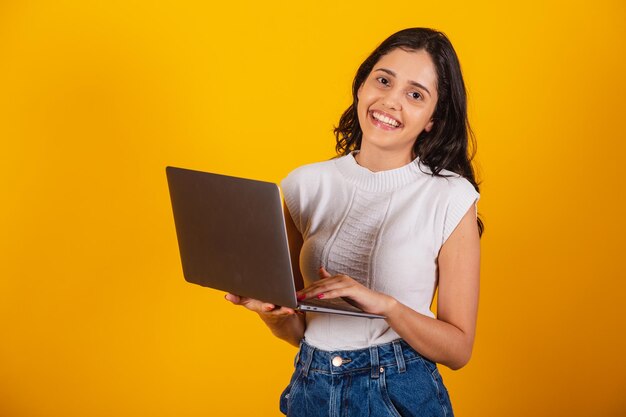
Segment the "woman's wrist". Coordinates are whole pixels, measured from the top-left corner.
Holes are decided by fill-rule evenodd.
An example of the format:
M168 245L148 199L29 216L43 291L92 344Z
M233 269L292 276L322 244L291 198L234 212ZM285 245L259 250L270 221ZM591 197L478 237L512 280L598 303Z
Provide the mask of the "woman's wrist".
M304 332L304 319L301 314L297 313L288 315L273 316L266 313L259 313L260 318L262 319L273 335L295 346L299 345L300 340L303 336Z
M397 311L398 308L400 304L398 300L393 297L389 295L386 295L386 297L383 310L380 314L388 318L394 315L395 311Z

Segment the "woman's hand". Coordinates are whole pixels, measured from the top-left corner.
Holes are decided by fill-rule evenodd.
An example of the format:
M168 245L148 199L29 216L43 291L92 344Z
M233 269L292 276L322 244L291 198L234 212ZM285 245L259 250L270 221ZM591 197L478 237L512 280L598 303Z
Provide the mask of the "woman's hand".
M294 309L286 307L277 307L276 305L247 297L243 297L238 295L227 293L225 299L236 305L242 306L261 315L265 318L274 318L278 319L296 314Z
M285 307L279 307L271 303L264 302L254 299L240 296L229 293L225 295L225 299L236 305L239 305L257 313L275 336L295 346L299 346L300 341L303 337L305 328L305 318L304 314L291 308Z
M386 315L397 301L394 298L385 294L369 289L350 277L342 274L331 276L323 266L319 269L320 280L297 293L298 300L316 298L321 299L344 298L352 304L368 313Z

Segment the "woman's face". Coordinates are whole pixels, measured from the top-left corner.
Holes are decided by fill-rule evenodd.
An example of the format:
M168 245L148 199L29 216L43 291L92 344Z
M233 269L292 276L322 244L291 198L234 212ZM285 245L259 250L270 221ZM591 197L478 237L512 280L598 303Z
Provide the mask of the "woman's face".
M408 160L412 159L412 148L417 137L423 130L430 131L433 125L432 117L437 101L437 76L435 67L429 54L422 50L409 52L402 49L396 48L384 56L374 65L373 69L359 89L357 109L358 117L363 134L361 146L362 151L370 147L402 154L406 153Z

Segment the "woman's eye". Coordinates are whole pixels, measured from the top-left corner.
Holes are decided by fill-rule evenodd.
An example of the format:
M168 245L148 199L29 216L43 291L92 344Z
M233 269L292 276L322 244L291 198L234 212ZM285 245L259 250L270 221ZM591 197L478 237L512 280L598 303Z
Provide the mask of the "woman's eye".
M418 100L422 98L422 95L418 92L410 92L409 95L412 99Z
M380 84L387 85L389 84L389 80L383 77L377 77L376 79Z

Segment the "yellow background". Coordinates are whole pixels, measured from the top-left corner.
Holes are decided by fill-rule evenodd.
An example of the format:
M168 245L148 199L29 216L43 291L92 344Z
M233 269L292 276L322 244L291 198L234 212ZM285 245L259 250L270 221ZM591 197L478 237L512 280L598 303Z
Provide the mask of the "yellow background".
M275 181L299 165L332 157L334 146L332 128L349 102L351 82L358 65L385 36L408 26L434 27L448 33L460 57L469 91L471 120L478 139L477 167L483 183L479 210L487 226L482 241L482 288L477 338L471 363L457 372L441 368L458 416L626 416L626 370L624 242L624 179L626 67L625 5L622 1L421 2L413 1L220 2L152 1L4 1L0 10L0 417L168 416L277 416L278 395L289 380L295 349L272 337L255 315L226 303L221 293L189 284L183 281L164 170L167 164Z

